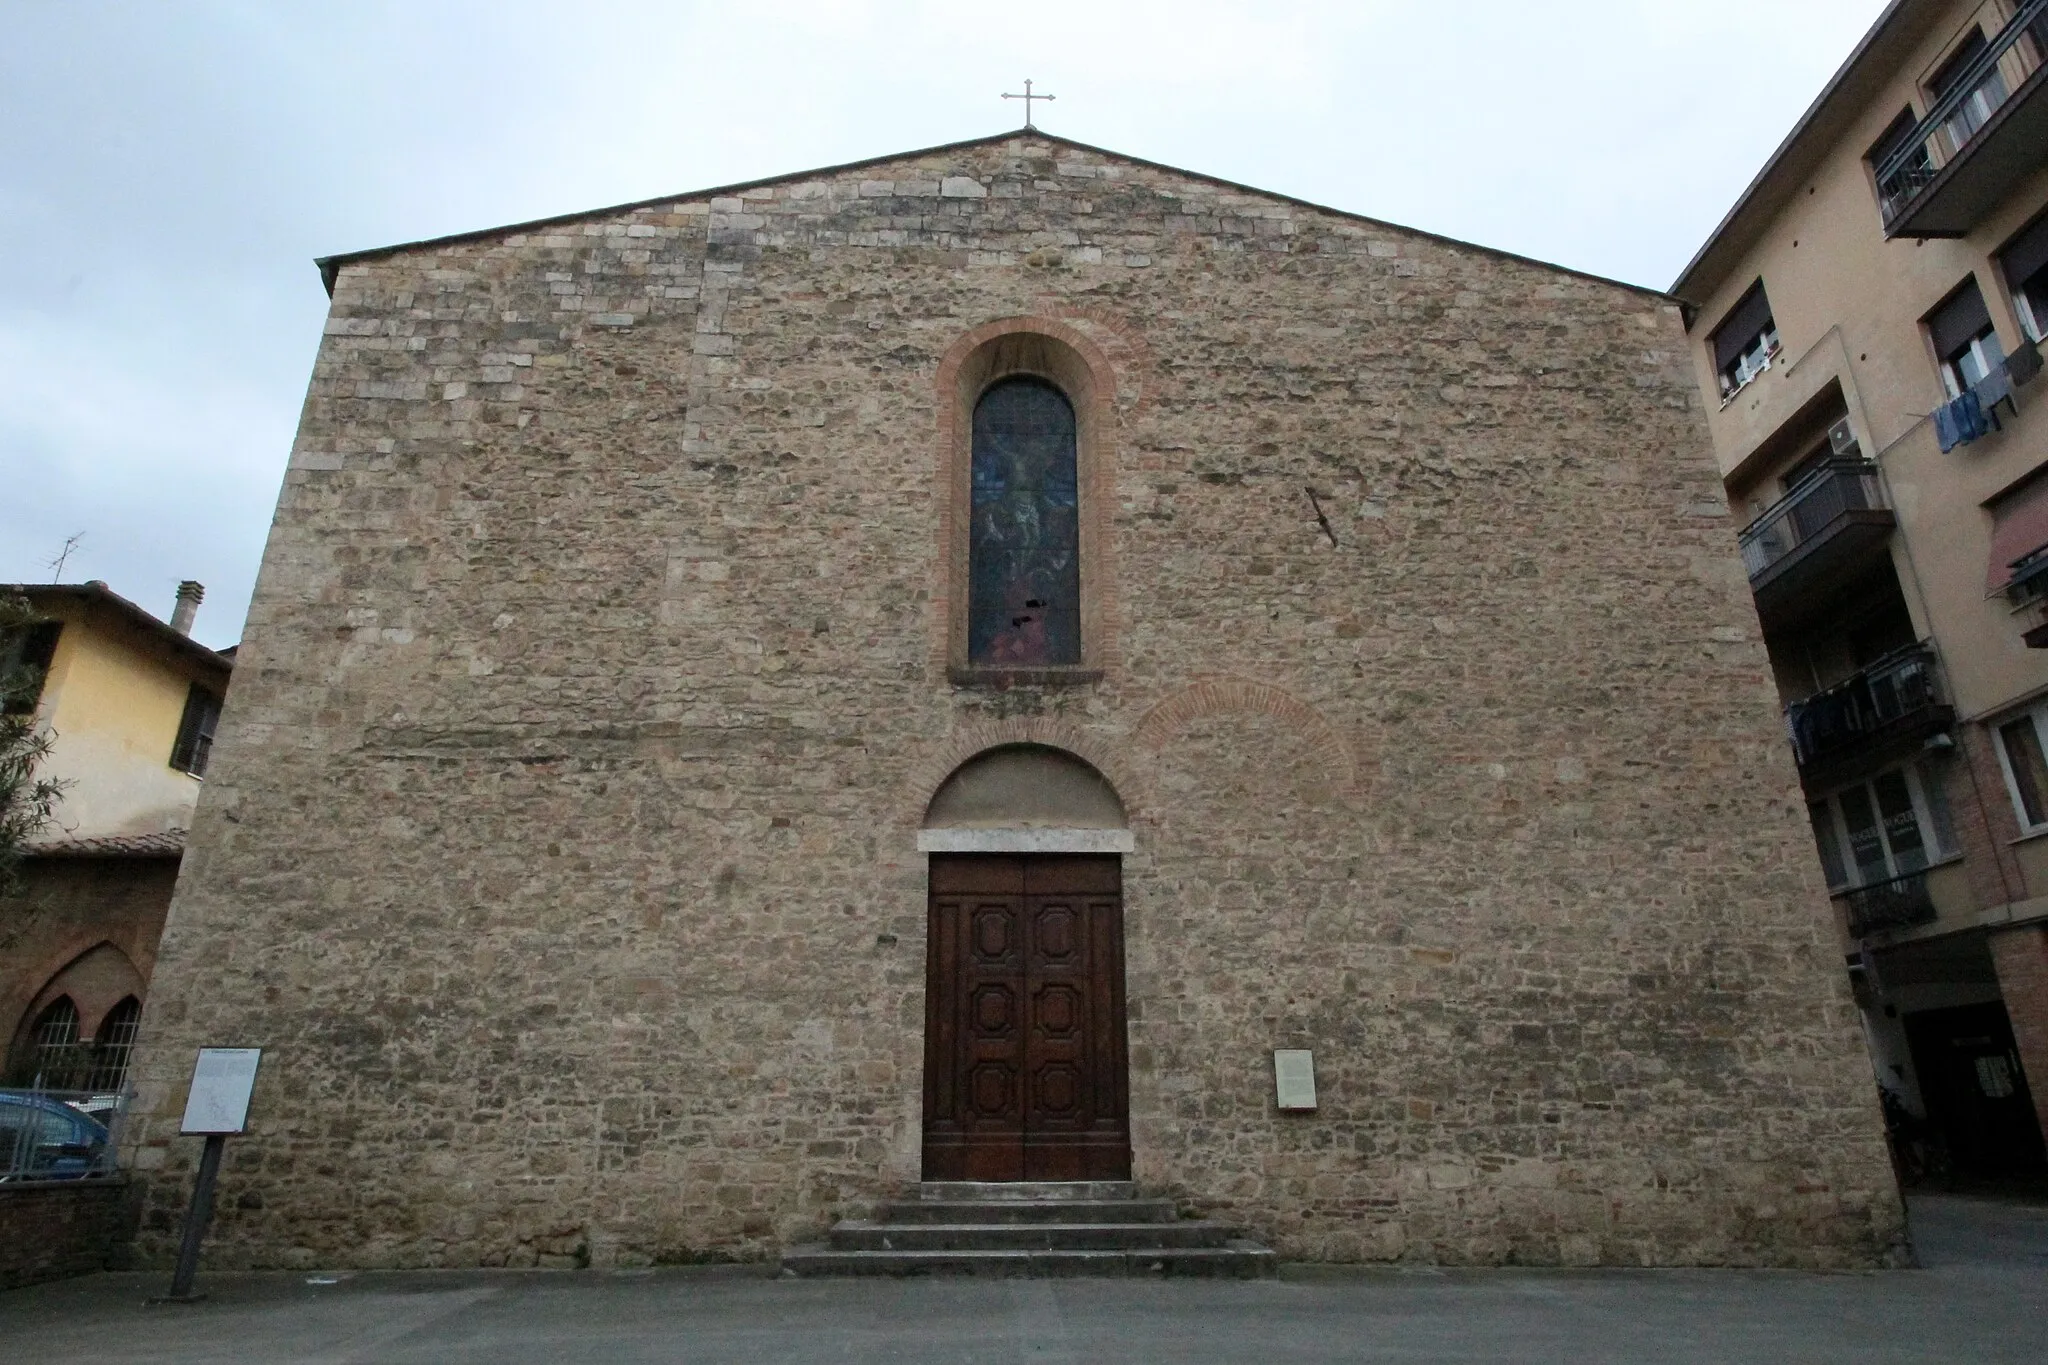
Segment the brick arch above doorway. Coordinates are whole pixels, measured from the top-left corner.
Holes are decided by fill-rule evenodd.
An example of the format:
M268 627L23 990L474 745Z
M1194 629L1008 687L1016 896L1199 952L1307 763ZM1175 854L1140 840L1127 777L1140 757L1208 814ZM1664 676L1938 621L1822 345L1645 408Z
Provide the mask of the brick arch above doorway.
M1134 850L1122 799L1098 769L1062 748L1037 744L1012 744L984 750L953 770L934 794L918 837L919 850L926 853L1077 854L1123 854Z
M1122 804L1128 826L1138 825L1149 806L1149 791L1141 771L1121 741L1056 719L1038 716L1023 716L994 720L964 721L945 739L936 741L911 765L897 799L898 827L909 831L921 828L932 799L950 776L980 754L1009 746L1032 745L1061 750L1076 757L1100 773Z

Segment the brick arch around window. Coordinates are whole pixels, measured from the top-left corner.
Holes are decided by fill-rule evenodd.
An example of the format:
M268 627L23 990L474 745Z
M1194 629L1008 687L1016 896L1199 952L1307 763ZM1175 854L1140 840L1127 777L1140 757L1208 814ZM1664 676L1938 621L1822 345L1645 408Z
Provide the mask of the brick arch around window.
M1034 315L998 319L975 328L955 340L942 357L935 382L939 420L936 500L939 535L939 581L934 610L933 665L962 685L1054 684L1096 681L1118 666L1116 581L1112 537L1116 452L1117 378L1108 356L1083 330L1057 319ZM1036 377L1058 388L1073 406L1076 422L1076 466L1079 573L1080 660L1069 667L1034 668L976 665L969 658L971 489L973 422L977 402L994 385L1015 377Z

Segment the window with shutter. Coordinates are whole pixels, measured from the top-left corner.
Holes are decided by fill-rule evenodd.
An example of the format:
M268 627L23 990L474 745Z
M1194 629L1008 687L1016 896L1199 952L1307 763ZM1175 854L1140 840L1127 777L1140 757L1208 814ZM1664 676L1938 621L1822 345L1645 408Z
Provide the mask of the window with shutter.
M1771 306L1760 279L1734 307L1712 335L1711 342L1723 397L1729 397L1768 368L1780 345Z
M1888 223L1906 200L1932 179L1934 171L1931 157L1924 140L1916 139L1918 120L1909 105L1899 113L1865 157L1877 182L1882 217Z
M2002 74L1996 65L1985 68L1981 62L1989 46L1982 29L1973 30L1936 73L1929 83L1934 101L1938 103L1974 82L1974 86L1943 125L1948 154L1952 156L1964 146L2008 98L2009 92Z
M1943 380L1951 400L1979 384L2003 363L2004 354L1979 286L1973 275L1923 321L1940 361Z
M2036 833L2048 828L2048 755L2043 743L2043 729L2048 720L2042 707L2037 708L1998 726L1998 756L2015 812L2025 833Z
M221 708L221 697L195 683L190 689L169 765L196 777L205 773Z
M2025 229L1999 254L2000 265L2015 303L2015 309L2030 339L2038 342L2048 338L2048 214L2044 214Z
M22 715L32 713L39 702L44 680L54 655L62 623L48 620L0 634L0 678L6 681L4 705L0 705L0 714Z

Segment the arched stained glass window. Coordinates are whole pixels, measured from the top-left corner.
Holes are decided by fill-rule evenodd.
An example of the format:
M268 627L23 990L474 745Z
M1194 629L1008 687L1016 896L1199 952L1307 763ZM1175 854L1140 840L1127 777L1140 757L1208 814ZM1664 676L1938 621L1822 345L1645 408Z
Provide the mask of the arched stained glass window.
M997 382L977 402L972 427L969 628L969 659L973 664L1020 667L1074 665L1081 661L1077 435L1074 407L1058 388L1042 379L1019 377Z

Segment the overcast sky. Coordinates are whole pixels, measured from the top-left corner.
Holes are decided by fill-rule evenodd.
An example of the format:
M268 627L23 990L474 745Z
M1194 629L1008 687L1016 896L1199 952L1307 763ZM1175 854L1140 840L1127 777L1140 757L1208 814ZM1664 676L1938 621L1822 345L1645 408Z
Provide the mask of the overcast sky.
M208 586L196 635L217 647L237 640L325 313L312 257L763 177L995 133L1021 124L1018 106L997 97L1031 77L1058 102L1040 108L1041 127L1085 142L1646 285L1666 287L1881 9L1883 0L1792 0L1746 8L1687 0L1465 0L1041 1L1031 4L837 0L600 3L277 0L273 3L0 1L0 581L48 581L65 537L82 532L63 579L97 578L163 616L182 577Z

